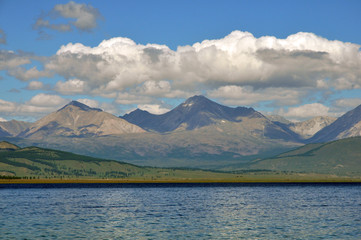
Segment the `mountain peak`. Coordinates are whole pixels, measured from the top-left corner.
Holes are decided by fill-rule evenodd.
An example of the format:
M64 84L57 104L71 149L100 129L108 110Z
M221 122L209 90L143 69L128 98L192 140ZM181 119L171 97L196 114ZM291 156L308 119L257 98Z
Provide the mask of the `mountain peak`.
M204 96L202 95L195 95L195 96L188 98L181 106L185 107L189 107L195 104L203 104L209 102L213 102Z
M185 102L193 101L198 102L207 100L210 101L209 99L202 95L195 95L191 97L186 100Z
M189 98L172 110L166 113L158 115L155 115L145 111L137 110L123 116L124 119L145 129L160 132L167 132L172 131L181 126L185 126L185 129L190 130L210 125L215 123L219 120L224 120L234 122L240 122L242 117L262 117L262 115L251 108L240 107L234 108L221 105L201 95L197 95Z
M73 100L62 108L57 111L60 111L68 107L73 106L77 107L84 111L98 111L98 112L102 111L101 109L97 108L92 108L80 102Z
M58 110L42 118L33 124L29 128L16 136L37 139L43 139L49 136L76 137L95 137L102 136L144 132L143 129L113 115L96 108L92 108L84 104L77 101L73 101Z

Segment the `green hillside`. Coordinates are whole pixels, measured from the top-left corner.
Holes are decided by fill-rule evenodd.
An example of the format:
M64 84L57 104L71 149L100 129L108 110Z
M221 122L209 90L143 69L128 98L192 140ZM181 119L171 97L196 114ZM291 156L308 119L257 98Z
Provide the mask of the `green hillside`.
M309 144L292 151L281 154L275 157L251 162L248 166L248 169L263 169L292 172L305 173L316 173L343 176L361 176L361 137L357 137L353 138L349 138L330 142L321 144Z
M289 182L306 181L360 181L361 173L361 137L340 140L324 144L310 144L268 159L256 160L248 164L243 164L241 168L227 169L234 172L221 172L191 169L158 168L150 167L142 167L127 163L111 160L107 160L79 155L67 152L36 147L28 147L22 148L7 142L0 142L0 179L14 178L31 179L71 179L83 179L106 180L113 179L129 181L143 181L147 182L154 181L205 181L260 182L285 181Z
M56 178L71 179L87 179L91 178L96 179L126 179L149 180L165 180L163 179L175 180L194 179L192 180L213 179L232 179L238 176L235 174L187 169L178 169L143 167L121 162L89 157L66 152L41 148L35 147L30 147L20 148L7 142L0 142L0 174L1 178L10 177L50 179Z

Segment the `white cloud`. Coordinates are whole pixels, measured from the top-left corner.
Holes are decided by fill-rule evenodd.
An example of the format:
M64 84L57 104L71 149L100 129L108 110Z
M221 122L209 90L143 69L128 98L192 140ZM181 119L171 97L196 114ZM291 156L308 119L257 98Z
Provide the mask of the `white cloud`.
M56 95L52 95L46 94L41 93L32 97L30 100L22 103L18 102L12 102L0 99L0 111L2 115L10 119L21 119L27 121L35 121L44 116L48 114L57 110L69 102L68 100Z
M257 89L256 90L249 86L244 87L232 85L227 85L214 90L209 91L208 94L209 97L214 98L221 99L224 104L229 105L238 105L236 106L245 105L255 105L260 102L272 101L273 105L281 106L288 105L292 105L299 104L301 99L305 94L306 90L300 89L275 88Z
M101 109L106 112L116 115L120 114L119 113L119 110L116 105L117 104L101 102L91 99L79 99L76 101L78 101L88 106L93 108L97 108Z
M188 46L180 46L175 50L171 50L168 46L156 44L138 44L131 39L119 37L102 41L98 46L92 47L77 43L70 43L61 47L55 55L41 61L44 65L41 71L34 67L27 70L18 66L30 63L33 58L23 54L0 50L0 69L6 70L21 80L29 80L50 74L62 76L64 79L52 86L52 90L63 95L85 95L98 96L113 99L113 103L108 106L113 111L117 111L116 104L135 105L148 105L156 111L162 111L161 99L168 98L185 98L201 93L218 100L227 105L242 105L255 106L262 102L275 108L281 106L284 113L296 118L302 107L288 108L309 100L316 93L320 96L332 95L336 90L361 89L361 60L360 45L338 41L331 41L311 33L296 33L282 40L272 36L266 36L257 38L248 32L235 31L221 39L207 40ZM70 2L53 9L62 17L68 19L91 6ZM78 21L78 27L94 26L98 18L89 17L83 19L74 17L73 26ZM44 15L39 24L43 28L51 28L53 20ZM32 81L26 89L44 89L39 81ZM342 109L336 103L327 112L334 114ZM103 103L98 106L103 108Z
M139 89L139 91L147 95L153 96L157 96L170 92L171 88L171 86L169 82L167 81L158 81L160 82L152 81L146 81Z
M7 101L0 99L0 112L14 112L16 109L16 104L12 102Z
M44 77L49 77L53 75L50 72L46 71L39 71L35 66L29 69L26 69L22 67L18 67L10 69L8 72L9 76L13 76L22 81L27 81L31 79L38 79Z
M6 70L14 68L21 65L30 63L30 61L29 57L24 55L25 54L16 53L12 51L0 50L0 70Z
M34 28L38 29L43 28L48 28L62 32L71 31L71 25L69 24L52 24L48 21L50 20L45 20L42 18L38 18L34 26Z
M310 103L312 104L307 104L296 107L289 107L287 110L281 109L276 114L286 117L286 118L291 120L300 121L308 119L319 116L336 116L336 114L331 112L330 113L330 108L322 104L318 103Z
M167 112L171 110L170 109L162 107L161 105L155 104L145 104L141 105L138 105L138 108L149 112L155 114L162 114Z
M338 108L346 110L357 107L358 106L361 104L361 99L359 98L350 98L346 99L338 99L334 101L333 106L337 107Z
M69 101L57 95L53 95L41 93L37 95L36 95L30 99L31 100L27 103L33 106L40 107L58 107L63 105L67 103Z
M97 9L90 5L78 3L71 1L66 4L59 4L55 5L53 9L49 13L45 14L37 19L33 27L39 31L39 33L45 29L50 29L62 32L71 31L73 27L74 27L81 31L90 31L97 27L97 21L103 17L101 15ZM66 23L58 24L49 22L59 18L63 18L67 20ZM72 20L75 19L75 21Z
M79 4L72 1L68 2L70 3L64 4L58 4L54 7L54 11L58 12L61 16L65 18L76 19L76 21L70 23L72 24L79 29L84 31L88 31L96 27L97 25L97 21L101 16L98 10L90 5L83 4Z
M152 98L145 96L132 94L127 92L121 92L119 93L118 93L116 98L115 101L118 104L128 105L133 104L147 104L152 102Z
M66 95L79 94L84 93L87 89L86 82L83 81L78 79L71 79L65 82L61 81L58 81L55 86L54 90L62 94Z
M6 122L7 120L1 117L0 118L0 122Z
M257 38L247 32L235 31L222 39L208 40L189 46L180 46L175 52L164 45L152 44L143 45L136 43L130 39L121 37L105 40L95 47L89 47L79 43L63 45L46 65L46 69L61 75L67 79L76 78L88 83L90 92L108 94L125 90L135 92L141 92L148 96L185 96L184 92L204 90L215 90L221 87L231 86L252 87L256 90L270 88L274 89L279 88L288 89L307 88L324 90L327 86L339 89L346 89L359 88L361 84L361 54L359 50L360 46L356 44L328 40L311 33L299 33L292 35L285 39L280 39L270 36Z
M28 90L39 90L44 88L44 84L42 82L38 81L33 81L29 82L29 83L27 87Z

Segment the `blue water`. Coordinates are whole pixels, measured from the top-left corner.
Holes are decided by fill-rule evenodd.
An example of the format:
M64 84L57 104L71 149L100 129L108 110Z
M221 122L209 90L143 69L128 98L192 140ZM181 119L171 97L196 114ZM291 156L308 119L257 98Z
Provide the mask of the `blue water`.
M97 185L77 184L62 185L0 185L0 239L243 239L361 239L361 184L145 184L101 184Z

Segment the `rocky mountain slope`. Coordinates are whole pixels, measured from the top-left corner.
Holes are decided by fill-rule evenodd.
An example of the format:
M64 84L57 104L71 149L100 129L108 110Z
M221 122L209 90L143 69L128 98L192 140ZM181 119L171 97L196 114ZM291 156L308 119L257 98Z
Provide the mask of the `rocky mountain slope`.
M7 137L11 136L11 134L5 130L0 127L0 137Z
M327 142L339 139L349 138L350 137L361 136L361 105L346 113L340 117L331 124L325 127L318 132L311 138L307 141L312 142Z
M98 136L115 135L129 133L139 133L146 132L141 128L113 115L96 108L91 108L77 101L73 101L55 112L48 115L31 125L31 127L19 134L18 137L37 139L43 139L50 136L81 137L89 137Z
M298 122L289 124L289 128L293 131L297 133L305 139L312 137L312 136L325 127L333 123L336 119L336 118L325 116L320 116L302 122Z
M7 132L10 136L15 136L22 132L31 126L32 123L28 122L14 120L10 120L12 121L0 122L0 132L2 128L2 130Z
M210 100L203 96L193 96L169 112L159 115L152 114L148 112L138 109L130 113L123 116L122 118L147 130L153 130L161 133L166 132L173 131L180 127L187 130L191 130L213 124L218 120L223 120L235 122L239 122L241 117L250 117L254 118L263 117L260 113L251 108L241 107L233 108L224 106Z
M172 110L162 115L157 115L138 109L121 117L124 119L145 129L162 133L178 130L193 130L208 126L220 127L216 123L224 123L228 122L239 123L235 125L243 126L245 120L254 120L255 126L260 123L262 126L258 125L255 129L252 125L248 125L248 129L244 129L244 131L253 132L263 132L259 137L267 137L273 139L280 139L297 142L299 140L299 136L287 128L281 127L275 124L262 114L256 111L252 108L240 107L233 108L221 105L203 96L193 96Z

